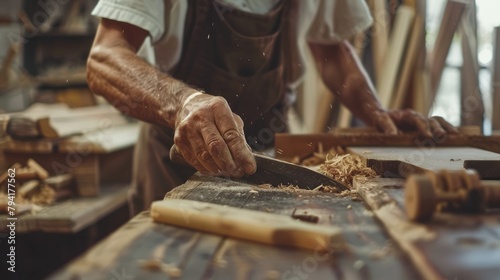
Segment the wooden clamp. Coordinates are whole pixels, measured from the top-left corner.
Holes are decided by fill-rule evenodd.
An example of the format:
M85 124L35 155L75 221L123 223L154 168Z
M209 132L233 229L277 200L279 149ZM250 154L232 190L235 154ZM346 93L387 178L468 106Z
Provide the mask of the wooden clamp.
M472 170L463 170L453 171L444 170L437 172L428 172L423 175L413 175L409 177L405 184L405 204L407 216L410 220L422 222L429 221L437 210L444 211L479 212L483 211L487 208L500 208L500 182L490 181L481 181L477 172Z

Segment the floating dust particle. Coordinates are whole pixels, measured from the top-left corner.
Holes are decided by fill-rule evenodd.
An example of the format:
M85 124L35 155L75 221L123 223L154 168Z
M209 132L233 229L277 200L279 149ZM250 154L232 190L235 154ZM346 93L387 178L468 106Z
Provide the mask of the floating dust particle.
M356 260L358 261L355 261L353 265L354 269L359 270L357 271L362 270L366 267L366 266L365 262L361 260Z
M351 210L349 209L352 209L352 206L350 205L348 205L347 208L347 209Z
M321 165L319 170L324 174L343 184L349 188L352 188L352 184L354 177L358 176L362 176L368 178L373 178L378 177L374 170L366 166L363 160L360 156L354 155L349 154L341 155L334 153L329 153L326 157L325 163Z
M169 275L171 277L179 278L182 274L182 270L176 266L169 264L165 263L162 261L158 259L153 259L149 260L140 260L139 263L141 268L147 270L156 272L157 271L162 271Z
M228 264L226 260L222 259L217 259L214 261L214 265L219 268L223 268L227 267L227 263Z
M266 272L266 280L276 280L280 279L280 275L281 276L279 272L275 270L270 270Z

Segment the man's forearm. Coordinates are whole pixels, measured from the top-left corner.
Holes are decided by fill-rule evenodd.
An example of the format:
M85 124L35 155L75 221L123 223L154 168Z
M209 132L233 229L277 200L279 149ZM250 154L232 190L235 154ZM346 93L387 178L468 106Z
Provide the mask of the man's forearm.
M141 120L174 128L178 110L189 95L193 94L196 90L158 70L136 55L138 49L148 35L146 31L132 25L125 23L102 19L97 31L95 40L88 59L87 68L87 79L91 90L95 93L103 96L113 105L126 114Z
M318 71L322 78L325 84L355 116L362 120L368 125L372 125L374 114L384 110L376 97L374 88L369 78L363 69L353 49L348 42L343 42L337 45L309 44L314 57Z
M124 113L133 117L144 121L166 126L174 127L176 114L179 107L188 96L196 91L183 83L161 72L137 56L133 53L126 50L122 50L118 48L95 50L90 56L87 68L89 85L93 92L103 96L113 105Z

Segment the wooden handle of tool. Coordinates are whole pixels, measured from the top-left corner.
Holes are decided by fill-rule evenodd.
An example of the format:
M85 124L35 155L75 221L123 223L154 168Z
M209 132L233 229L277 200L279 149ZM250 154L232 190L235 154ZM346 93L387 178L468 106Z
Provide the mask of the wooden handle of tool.
M151 215L155 221L206 232L273 245L291 246L305 249L320 250L331 248L332 242L341 243L341 230L333 226L317 225L295 220L288 216L269 213L195 201L176 199L165 199L167 200L152 202Z

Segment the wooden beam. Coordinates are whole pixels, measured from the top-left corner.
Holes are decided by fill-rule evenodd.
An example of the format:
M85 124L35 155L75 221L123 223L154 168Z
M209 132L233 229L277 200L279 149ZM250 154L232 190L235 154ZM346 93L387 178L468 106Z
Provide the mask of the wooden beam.
M384 63L384 67L378 79L377 88L379 98L382 105L387 108L391 105L391 101L395 90L405 53L405 49L408 41L410 31L414 16L414 10L410 7L402 5L398 10L395 21L394 28L392 31L387 52L389 55L385 56Z
M431 96L427 105L427 112L433 103L438 90L443 71L445 67L447 57L454 36L459 26L466 8L468 4L468 0L448 0L445 7L437 37L432 52L429 57L430 61L431 87Z
M493 103L492 110L492 130L500 131L500 107L497 105L500 104L500 26L494 27L494 48L493 46L494 53L492 67L492 82L491 80L492 88L492 105ZM497 104L496 106L493 104Z
M384 68L384 62L389 43L389 20L388 9L386 0L371 0L371 5L372 15L374 19L372 41L373 39L373 48L375 71L375 76L378 81L382 72Z
M411 32L411 36L408 43L407 51L405 56L398 83L396 89L395 93L395 97L392 99L391 108L398 109L403 108L403 105L409 91L409 85L414 72L418 63L417 59L420 54L422 42L424 41L424 31L422 28L422 18L416 15Z
M481 93L479 79L479 68L476 27L477 26L475 0L470 0L470 4L467 8L467 14L462 19L459 29L459 31L462 37L461 40L463 60L463 64L461 70L461 125L473 125L481 127L483 126L484 116L484 105Z

